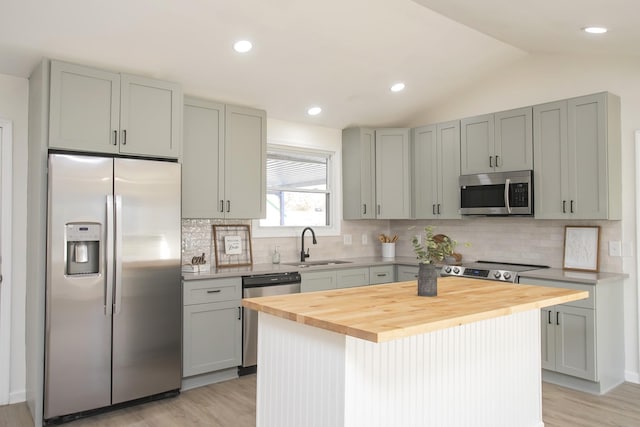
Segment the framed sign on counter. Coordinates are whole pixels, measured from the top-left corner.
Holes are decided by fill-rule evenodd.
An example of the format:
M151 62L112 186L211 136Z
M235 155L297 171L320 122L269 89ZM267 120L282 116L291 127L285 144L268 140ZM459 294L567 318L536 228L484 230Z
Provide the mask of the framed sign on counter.
M596 272L599 270L599 248L600 226L565 226L563 269L572 270Z
M217 268L226 268L252 265L252 257L251 234L249 225L237 224L239 225L213 225L213 233L215 260Z

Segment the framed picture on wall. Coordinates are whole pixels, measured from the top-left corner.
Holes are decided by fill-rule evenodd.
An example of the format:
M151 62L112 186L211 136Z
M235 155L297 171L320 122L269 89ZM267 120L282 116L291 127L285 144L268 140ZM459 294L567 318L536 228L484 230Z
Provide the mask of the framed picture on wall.
M563 269L595 272L599 271L599 250L600 226L565 226Z
M249 225L240 224L236 225L213 225L213 233L215 260L217 268L248 266L252 265L252 257L251 234Z

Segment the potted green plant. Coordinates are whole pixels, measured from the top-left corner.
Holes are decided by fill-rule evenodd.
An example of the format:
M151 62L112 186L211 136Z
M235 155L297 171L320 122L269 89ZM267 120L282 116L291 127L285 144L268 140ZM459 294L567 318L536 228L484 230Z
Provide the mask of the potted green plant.
M415 235L412 239L413 248L419 263L418 282L418 296L437 296L437 283L438 273L435 263L444 261L446 257L450 257L454 252L457 242L444 235L440 234L434 235L432 226L426 226L424 229L425 233L422 244Z

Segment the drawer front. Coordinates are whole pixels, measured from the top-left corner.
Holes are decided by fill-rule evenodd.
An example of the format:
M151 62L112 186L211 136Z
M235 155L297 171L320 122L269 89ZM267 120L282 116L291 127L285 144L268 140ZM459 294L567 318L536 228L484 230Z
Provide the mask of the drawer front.
M419 267L417 266L406 266L398 265L397 268L397 273L396 277L398 282L409 281L417 280Z
M375 266L369 268L369 283L373 285L373 284L377 284L390 283L395 281L394 266L392 265L385 265L383 266Z
M235 278L212 279L187 281L183 282L183 304L186 305L210 303L235 300L241 300L242 285L240 276Z
M337 277L337 287L340 288L354 287L368 285L369 283L369 268L355 268L351 269L338 270L336 271Z
M570 282L552 281L543 279L529 278L520 278L520 284L527 284L550 287L563 288L584 291L588 291L590 296L586 299L568 302L562 305L594 309L596 296L595 285L589 285Z

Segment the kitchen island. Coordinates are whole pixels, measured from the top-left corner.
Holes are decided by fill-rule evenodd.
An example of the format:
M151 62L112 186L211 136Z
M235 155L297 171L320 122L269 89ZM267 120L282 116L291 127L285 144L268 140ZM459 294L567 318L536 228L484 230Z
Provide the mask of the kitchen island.
M540 351L540 308L585 298L588 292L535 286L505 284L481 280L450 277L438 279L438 297L417 297L415 281L292 295L245 299L242 306L260 311L257 392L257 426L469 426L542 426Z

